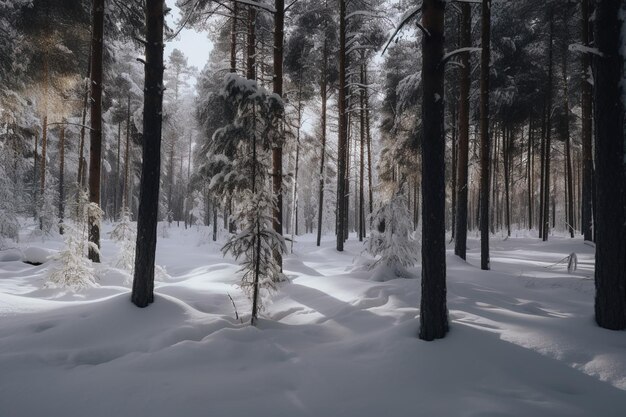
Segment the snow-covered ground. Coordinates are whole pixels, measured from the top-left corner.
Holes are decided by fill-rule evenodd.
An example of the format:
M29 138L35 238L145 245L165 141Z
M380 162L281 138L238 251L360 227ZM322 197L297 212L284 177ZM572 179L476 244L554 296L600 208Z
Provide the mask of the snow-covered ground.
M157 261L170 275L157 283L155 304L142 310L131 305L126 273L109 266L118 250L112 241L103 240L103 264L99 269L99 286L75 294L43 286L50 261L36 267L22 262L22 253L15 250L0 253L0 417L223 416L295 417L494 416L626 416L626 333L601 330L593 324L593 250L579 239L555 238L545 243L533 237L492 238L492 272L479 271L479 242L470 239L468 264L448 253L448 302L452 330L444 340L426 343L417 339L420 290L419 268L412 269L416 279L371 280L378 275L364 268L363 245L351 238L344 253L336 253L331 236L317 249L312 236L301 237L285 261L285 272L292 280L270 299L257 328L248 325L250 304L238 288L238 268L233 260L222 258L218 245L208 241L209 231L171 227L164 238L160 227ZM23 237L20 248L32 258L47 255L37 248L58 249L63 245L56 239L43 242ZM569 275L564 263L554 265L572 252L578 254L579 270ZM242 321L236 320L234 303Z

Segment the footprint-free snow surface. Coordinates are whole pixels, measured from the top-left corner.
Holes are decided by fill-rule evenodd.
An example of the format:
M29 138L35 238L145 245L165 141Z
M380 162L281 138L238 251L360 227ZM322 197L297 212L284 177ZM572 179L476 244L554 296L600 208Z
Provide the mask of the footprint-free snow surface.
M554 238L545 243L530 237L492 238L491 272L480 271L478 241L469 239L468 264L448 253L448 302L451 331L445 339L429 343L418 340L420 290L419 267L410 270L414 278L393 278L384 271L367 271L363 245L351 238L344 253L335 252L331 236L318 249L312 236L300 237L292 254L286 257L284 270L290 280L268 299L258 327L248 325L250 304L238 287L238 267L232 259L221 257L218 244L209 241L207 230L160 227L156 262L168 272L156 284L156 302L143 310L131 305L128 274L111 266L118 250L112 242L103 240L103 264L97 268L99 286L74 293L44 287L46 271L53 263L38 255L60 249L61 243L55 239L44 242L23 240L19 248L0 254L0 417L122 417L126 416L175 417L281 417L550 416L626 417L626 332L613 332L596 327L593 318L593 248L576 239ZM579 269L569 274L565 263L556 263L574 251L578 255ZM37 265L23 263L24 252L44 263Z

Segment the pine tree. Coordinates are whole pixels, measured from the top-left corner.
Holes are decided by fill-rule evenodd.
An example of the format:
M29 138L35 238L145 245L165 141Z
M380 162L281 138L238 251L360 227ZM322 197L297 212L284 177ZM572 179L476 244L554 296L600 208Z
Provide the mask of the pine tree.
M422 40L422 54L423 58L422 75L423 92L422 115L423 143L422 177L423 181L422 192L423 201L422 218L422 293L420 309L420 339L430 341L444 337L448 330L446 299L445 219L445 188L444 179L445 163L444 159L445 145L445 135L443 127L444 113L444 71L443 58L444 36L444 20L445 2L438 0L425 0L422 7L422 25L424 29Z
M160 173L160 158L163 92L163 74L164 70L163 57L164 0L146 0L146 47L144 108L143 131L143 159L137 227L137 239L132 298L133 303L139 307L145 307L154 301L153 289L154 284L155 257L157 234L157 212L159 197Z
M605 0L595 2L594 40L599 53L593 56L594 86L595 168L596 190L597 196L595 282L596 289L595 306L595 317L599 326L609 329L618 330L626 328L626 266L625 205L624 133L623 78L623 58L620 54L620 33L623 23L620 17L621 0Z

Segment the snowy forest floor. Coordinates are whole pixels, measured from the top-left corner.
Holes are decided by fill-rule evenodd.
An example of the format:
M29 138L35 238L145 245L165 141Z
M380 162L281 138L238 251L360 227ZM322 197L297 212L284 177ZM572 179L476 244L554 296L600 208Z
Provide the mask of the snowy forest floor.
M492 238L491 272L479 270L479 241L470 238L467 264L448 251L448 305L452 330L445 339L429 343L418 340L420 284L418 267L410 270L415 279L372 280L385 272L367 270L363 245L351 236L344 253L336 253L331 235L317 249L313 235L300 236L293 255L286 256L285 271L291 281L270 298L257 328L248 325L250 304L238 288L237 263L220 255L219 245L209 241L209 230L171 226L165 238L160 228L156 263L166 268L168 275L156 284L156 303L142 310L130 303L128 274L109 265L118 250L113 242L103 239L103 264L98 267L99 286L76 293L42 287L52 260L36 267L22 262L16 250L0 252L0 417L71 416L231 417L236 416L284 417L505 416L624 416L626 405L626 332L612 332L596 327L593 318L593 248L576 239L554 237L544 243L535 238ZM25 234L19 247L27 252L39 248L60 249L61 239L29 240ZM565 263L554 265L572 252L578 254L579 270L568 275ZM244 323L237 321L230 294Z

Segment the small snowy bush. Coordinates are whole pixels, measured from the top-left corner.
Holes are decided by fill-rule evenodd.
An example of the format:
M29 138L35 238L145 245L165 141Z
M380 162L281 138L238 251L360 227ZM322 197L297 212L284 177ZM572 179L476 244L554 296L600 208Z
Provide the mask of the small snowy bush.
M66 230L65 237L65 248L56 255L53 259L57 261L57 265L51 268L48 275L47 287L60 288L65 288L75 291L95 285L94 269L92 267L91 261L86 258L87 239L85 229L81 230L68 223L64 225Z
M58 207L57 203L58 197L57 186L56 182L52 176L48 174L47 184L42 197L40 211L40 228L44 235L50 235L55 227L58 225Z
M240 270L243 274L240 286L249 298L254 301L255 283L257 283L257 292L276 290L278 283L285 280L276 261L274 251L285 254L287 249L283 237L276 232L273 228L271 213L275 203L273 197L265 190L255 193L248 191L243 193L243 199L238 218L241 225L241 233L232 235L222 248L223 254L230 254L242 262ZM258 308L262 309L261 297L258 297Z
M136 242L136 238L137 234L134 226L130 219L130 212L125 208L122 213L121 220L114 227L110 234L111 239L119 244L120 250L114 265L119 268L129 271L131 276L132 276L134 269Z
M372 213L371 218L373 227L370 236L366 242L366 251L376 258L370 265L371 269L377 266L385 266L392 269L396 276L408 276L407 268L415 265L420 260L420 250L419 243L413 234L412 218L408 208L408 203L404 185L395 186L390 197L385 201Z

